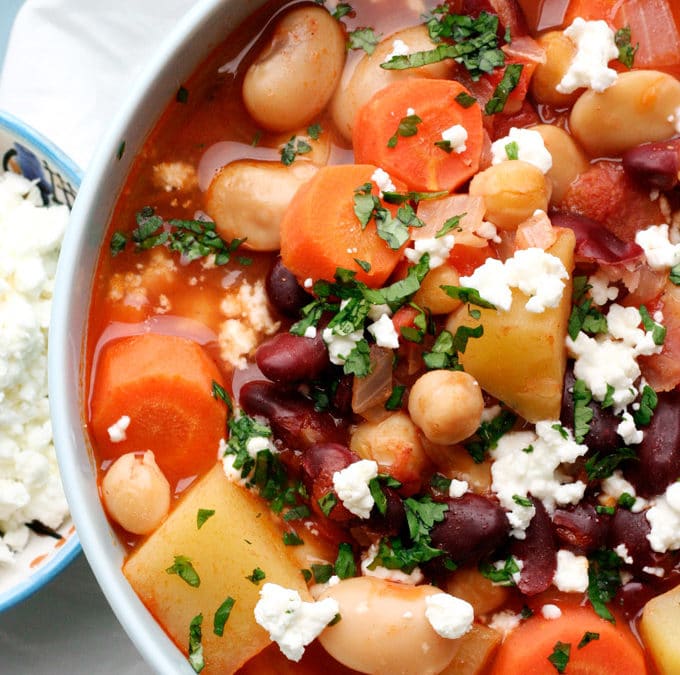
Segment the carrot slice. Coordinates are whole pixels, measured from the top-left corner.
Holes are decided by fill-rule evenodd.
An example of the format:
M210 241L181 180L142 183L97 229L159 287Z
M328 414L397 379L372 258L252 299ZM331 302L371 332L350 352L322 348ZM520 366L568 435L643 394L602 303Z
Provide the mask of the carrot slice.
M378 167L368 165L323 166L311 180L300 188L289 205L281 223L281 255L283 264L301 281L323 279L332 280L338 267L356 272L356 278L372 287L378 287L383 284L400 260L403 246L395 251L379 236L374 218L363 228L354 210L355 191L370 182L372 186L371 194L378 195L379 189L371 177ZM392 179L397 192L406 188L402 182ZM382 203L394 217L398 207Z
M413 190L422 191L454 190L474 175L479 167L483 141L483 131L481 109L475 101L467 107L455 98L461 95L469 95L468 90L457 81L415 78L409 78L394 83L376 93L357 113L353 136L354 153L357 161L376 164L403 181ZM463 126L467 132L466 149L459 153L450 148L450 152L435 144L444 141L442 133L457 125ZM410 108L423 121L416 124L416 133L409 136L397 135L397 129Z
M225 434L226 406L212 396L212 382L222 383L222 377L216 365L199 344L181 337L149 333L124 338L111 342L103 349L97 365L91 402L91 429L101 457L106 460L112 460L127 452L152 450L159 466L173 488L180 479L201 474L215 464L220 440ZM128 416L130 421L123 440L113 443L107 430L123 416Z
M556 619L546 619L536 614L511 632L500 648L492 670L492 675L553 675L557 672L564 672L570 675L645 675L647 670L642 649L630 631L620 622L615 625L600 618L588 607L562 607L562 615ZM559 671L549 658L556 651L564 653L567 647L559 648L558 643L568 646L568 663L565 669ZM561 655L557 654L551 658L559 659Z

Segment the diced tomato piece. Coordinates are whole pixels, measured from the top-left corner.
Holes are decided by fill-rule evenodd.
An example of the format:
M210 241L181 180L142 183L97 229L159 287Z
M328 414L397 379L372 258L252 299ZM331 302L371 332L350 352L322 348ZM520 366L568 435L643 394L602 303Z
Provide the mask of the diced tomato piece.
M462 245L455 245L451 250L449 260L461 276L467 276L473 273L476 268L480 266L490 257L495 257L494 252L491 246L487 245L483 247L474 247Z

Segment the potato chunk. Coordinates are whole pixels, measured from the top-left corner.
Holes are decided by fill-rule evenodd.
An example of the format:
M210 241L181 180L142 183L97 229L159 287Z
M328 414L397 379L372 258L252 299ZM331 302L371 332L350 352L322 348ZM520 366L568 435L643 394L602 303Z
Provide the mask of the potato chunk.
M541 313L531 313L525 308L526 296L514 288L512 306L507 312L491 309L482 309L479 321L471 317L466 306L452 314L446 328L454 334L460 325L474 327L481 323L484 329L483 337L468 340L466 352L459 357L465 370L476 378L482 388L506 404L530 422L559 418L564 374L566 366L566 354L565 341L571 305L571 279L566 284L560 304L554 308L547 308ZM571 230L556 227L557 241L546 251L560 258L570 275L574 266L575 237Z
M645 605L640 623L640 631L644 643L651 654L660 675L674 675L680 672L680 644L677 638L677 631L680 624L680 585L667 592L652 599Z
M305 600L311 600L299 568L289 559L279 528L269 516L269 507L256 494L226 479L220 462L198 483L192 487L163 524L132 554L124 566L123 572L138 595L176 644L187 653L190 621L199 613L203 614L202 639L205 663L204 674L233 672L270 643L267 633L254 622L253 609L259 598L259 587L246 578L258 567L265 572L267 580L298 591ZM165 572L173 563L176 556L184 556L190 559L200 579L200 585L194 588L177 575ZM213 633L214 613L227 597L235 598L235 603L221 638ZM214 514L198 530L197 517L199 509L214 510Z

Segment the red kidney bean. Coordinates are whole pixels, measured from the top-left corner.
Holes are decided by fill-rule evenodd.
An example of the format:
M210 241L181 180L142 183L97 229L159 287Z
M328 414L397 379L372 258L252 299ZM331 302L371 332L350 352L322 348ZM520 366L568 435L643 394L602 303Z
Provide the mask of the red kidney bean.
M316 411L312 402L296 392L281 390L276 384L266 381L250 381L241 388L239 402L242 408L250 415L261 415L267 418L275 435L287 446L294 449L305 449L321 441L336 442L345 442L347 433L345 428L328 413Z
M498 503L484 496L473 493L466 493L459 498L445 500L448 507L443 521L435 524L430 533L433 546L445 551L453 562L459 565L476 562L489 555L505 543L510 529L506 514Z
M636 180L641 181L652 187L664 190L670 190L678 184L680 177L680 139L672 139L667 141L646 143L626 151L622 157L623 166L626 172Z
M255 356L257 365L265 376L275 382L287 384L303 381L310 381L317 378L329 364L327 348L320 334L313 338L308 338L284 332L276 335L259 346Z
M594 506L586 501L575 506L571 507L556 509L552 517L555 534L562 546L577 554L585 555L603 546L606 539L608 526L608 518L597 513Z
M609 452L619 447L621 442L616 430L620 421L609 408L603 410L599 404L592 402L588 405L593 412L593 417L590 423L590 429L583 442L594 452ZM560 421L565 427L574 430L574 401L572 392L575 380L573 369L573 362L569 361L564 380Z
M265 281L265 286L270 302L281 314L294 318L298 317L301 309L313 299L298 283L294 275L283 264L280 257L277 257L269 271Z
M658 404L649 426L645 428L642 442L637 448L638 462L632 462L625 475L635 486L638 493L644 497L650 497L663 493L668 485L680 478L680 391L658 393Z
M522 561L523 565L517 586L521 592L527 595L535 595L544 591L550 587L556 570L557 550L550 518L545 508L540 500L532 498L536 511L526 531L525 539L514 539L511 545L511 553L517 559Z

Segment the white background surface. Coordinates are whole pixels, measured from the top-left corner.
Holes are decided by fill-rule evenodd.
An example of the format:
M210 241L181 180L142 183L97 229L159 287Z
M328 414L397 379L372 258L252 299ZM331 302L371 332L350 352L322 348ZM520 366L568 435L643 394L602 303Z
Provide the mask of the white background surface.
M0 0L0 107L27 122L55 143L84 169L102 131L113 117L130 83L160 40L195 0L24 0ZM0 674L5 675L147 675L153 671L143 662L112 613L82 553L67 570L32 597L0 615Z

